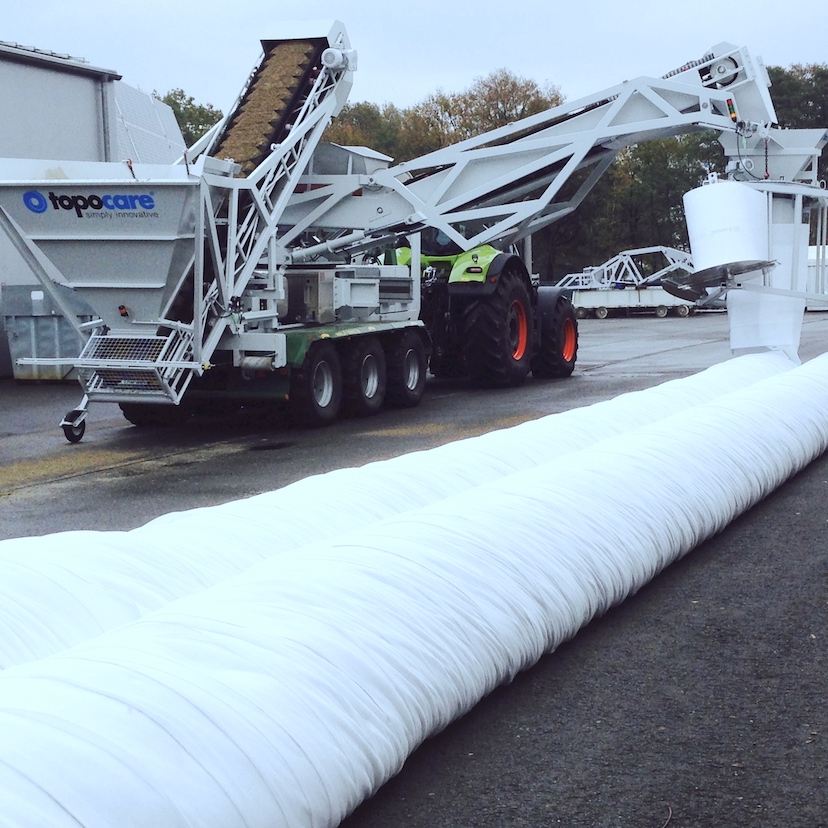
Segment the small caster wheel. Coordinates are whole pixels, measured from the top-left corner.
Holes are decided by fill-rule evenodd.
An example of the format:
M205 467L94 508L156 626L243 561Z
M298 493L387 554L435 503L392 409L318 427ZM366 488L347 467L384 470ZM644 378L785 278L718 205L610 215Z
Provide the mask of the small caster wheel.
M82 421L76 425L67 424L62 426L65 438L71 443L75 443L80 442L85 432L85 421Z
M85 424L85 420L82 420L76 424L66 423L61 426L65 437L70 443L76 443L80 442L84 435L86 426Z

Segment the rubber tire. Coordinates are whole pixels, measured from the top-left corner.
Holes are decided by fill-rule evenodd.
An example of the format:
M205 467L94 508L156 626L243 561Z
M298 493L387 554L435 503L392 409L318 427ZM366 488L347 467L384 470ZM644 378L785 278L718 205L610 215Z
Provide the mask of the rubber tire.
M676 315L681 318L685 318L689 316L691 312L691 309L689 305L678 305L676 308Z
M135 426L142 428L163 428L181 425L188 419L189 412L182 407L170 404L152 403L120 403L119 406L124 417Z
M423 398L426 386L426 366L427 362L426 349L422 338L417 331L407 329L386 353L387 369L386 401L389 406L397 408L412 408L417 406Z
M578 333L577 314L570 300L563 296L559 296L549 317L541 319L541 333L538 347L531 364L533 376L537 378L557 378L570 376L574 369L577 357L578 343Z
M582 307L576 308L576 318L579 320L586 319L588 316L588 310Z
M329 425L336 420L341 406L343 391L342 371L339 355L333 343L327 340L319 340L311 345L301 368L294 372L291 381L290 404L293 420L296 425L313 428Z
M343 393L343 411L352 416L370 416L379 412L383 405L386 393L386 360L384 351L377 337L360 337L346 344L342 357Z
M655 309L655 314L657 318L666 318L668 314L668 310L666 306L660 305Z
M601 306L595 309L595 314L596 318L601 319L606 319L609 314L607 307Z
M68 442L73 443L77 443L81 441L84 435L86 426L85 420L83 420L76 425L71 425L67 424L62 426L63 433Z
M494 292L489 296L470 301L462 310L461 333L467 370L473 384L490 387L515 387L523 384L529 372L533 347L534 314L527 284L517 268L507 267L500 276Z

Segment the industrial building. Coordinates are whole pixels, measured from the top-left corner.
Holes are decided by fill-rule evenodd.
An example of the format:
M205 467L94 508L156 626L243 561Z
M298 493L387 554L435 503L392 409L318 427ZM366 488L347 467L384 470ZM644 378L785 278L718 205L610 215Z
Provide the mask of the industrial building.
M95 161L131 160L136 163L171 163L181 156L185 145L171 108L149 94L123 83L119 74L113 70L96 67L82 59L6 42L0 42L0 107L8 116L0 120L0 157ZM0 233L0 377L15 376L19 379L61 379L60 370L32 366L16 367L13 360L22 355L61 356L78 352L77 335L56 310L4 233Z

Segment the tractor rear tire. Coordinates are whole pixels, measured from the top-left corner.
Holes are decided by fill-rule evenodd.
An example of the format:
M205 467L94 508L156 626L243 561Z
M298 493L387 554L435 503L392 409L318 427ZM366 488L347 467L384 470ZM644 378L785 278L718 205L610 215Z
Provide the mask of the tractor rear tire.
M342 373L340 359L335 346L331 341L320 340L312 344L300 369L294 372L291 382L290 403L293 420L296 425L313 428L332 424L337 418L341 405L343 390Z
M552 307L539 309L542 314L540 342L531 362L533 376L537 378L557 378L570 376L573 372L577 356L578 338L577 313L570 300L563 296L558 296Z
M494 292L489 296L470 301L462 310L461 333L467 370L472 382L478 385L493 387L514 387L523 384L529 372L533 345L533 310L527 283L517 268L507 266L500 277Z
M382 407L386 393L386 363L385 354L379 340L374 337L363 337L357 338L348 344L343 353L342 363L343 383L343 409L348 415L363 417L378 413Z
M170 404L156 403L120 403L119 406L125 419L137 427L146 428L164 428L182 425L189 417L190 413L185 407Z

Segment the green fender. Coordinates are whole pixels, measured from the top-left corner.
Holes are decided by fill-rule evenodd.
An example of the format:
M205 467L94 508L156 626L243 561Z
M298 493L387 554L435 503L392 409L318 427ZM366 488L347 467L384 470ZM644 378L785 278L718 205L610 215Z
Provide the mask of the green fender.
M463 254L455 264L448 281L449 296L469 298L488 296L494 293L501 276L508 266L516 266L525 278L527 287L531 288L529 275L522 260L513 254L501 252L486 246ZM472 258L475 254L479 255L476 263ZM485 257L480 251L486 251Z
M521 259L513 254L504 253L487 244L471 250L448 256L421 256L421 267L434 266L444 270L448 264L450 270L447 282L449 294L453 296L487 296L494 292L499 278L507 265L516 263L530 285L529 276ZM411 248L401 246L394 251L395 264L411 266Z

